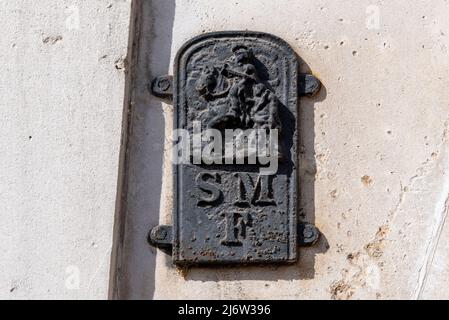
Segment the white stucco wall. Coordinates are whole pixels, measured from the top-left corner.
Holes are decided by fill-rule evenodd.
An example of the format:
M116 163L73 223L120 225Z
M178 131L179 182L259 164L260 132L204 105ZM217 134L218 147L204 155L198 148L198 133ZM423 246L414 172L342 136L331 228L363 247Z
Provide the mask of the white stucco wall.
M152 76L171 72L171 64L179 47L193 36L210 31L250 29L275 34L288 42L305 62L302 71L312 70L325 85L318 97L302 99L300 107L304 153L301 159L301 205L307 221L314 222L324 235L318 246L300 250L300 263L289 267L201 269L178 270L171 266L170 257L147 246L144 241L149 228L154 224L171 222L172 203L169 155L161 156L163 146L171 129L172 109L154 99L143 89L137 92L133 119L134 133L131 139L130 188L128 195L128 212L120 290L122 298L238 298L348 299L367 298L449 298L447 287L449 260L447 252L448 169L449 81L449 6L443 0L421 1L334 1L320 0L258 1L181 0L176 1L153 1L145 6L146 28L152 32L143 32L141 82L148 83Z
M2 70L0 81L0 235L0 299L64 298L105 299L108 295L109 273L121 133L125 76L123 61L127 54L130 0L62 0L56 1L6 0L0 2L0 63Z
M278 1L162 0L140 1L134 70L130 97L132 128L127 146L121 146L128 48L131 0L54 0L0 2L0 61L3 68L0 83L0 269L0 299L67 298L105 299L110 288L116 298L163 299L269 298L273 299L448 298L449 265L447 212L449 200L449 89L449 5L444 1L290 0ZM172 203L169 140L172 124L172 108L153 98L148 91L148 84L154 76L171 73L174 56L184 41L204 32L246 29L271 33L285 39L304 61L300 71L311 71L322 80L323 88L318 97L301 99L300 114L302 153L300 167L301 184L300 205L304 220L315 223L324 234L317 246L300 250L300 261L292 266L178 270L171 265L170 257L146 244L147 231L157 223L170 223ZM120 226L116 235L118 258L113 264L113 287L109 288L110 268L120 151L129 150L123 176L126 186L119 212Z

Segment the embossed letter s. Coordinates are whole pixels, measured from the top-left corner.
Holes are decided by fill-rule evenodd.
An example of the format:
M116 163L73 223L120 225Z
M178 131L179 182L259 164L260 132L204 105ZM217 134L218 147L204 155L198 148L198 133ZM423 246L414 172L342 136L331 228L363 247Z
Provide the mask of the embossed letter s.
M220 201L221 201L223 197L222 192L217 185L206 180L213 179L216 181L214 182L220 183L221 177L217 172L212 173L206 172L202 172L197 175L196 182L197 186L203 191L210 194L210 196L199 195L198 206L205 206L209 205L211 206L215 205Z

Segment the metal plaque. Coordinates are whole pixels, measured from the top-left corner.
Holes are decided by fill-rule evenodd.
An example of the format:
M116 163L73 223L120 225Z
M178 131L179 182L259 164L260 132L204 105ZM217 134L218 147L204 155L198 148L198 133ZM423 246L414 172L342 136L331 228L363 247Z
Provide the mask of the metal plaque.
M296 54L287 43L275 36L263 33L243 31L239 32L219 32L202 35L187 42L179 51L176 58L174 76L161 76L152 83L152 93L162 98L173 99L175 117L174 128L185 133L177 142L191 148L181 156L188 160L174 165L174 201L173 226L159 226L152 229L149 239L153 245L172 249L173 263L180 265L274 263L296 262L298 255L298 244L316 241L317 231L313 228L301 226L301 233L298 238L297 208L298 204L298 95L303 94L313 95L319 88L319 81L312 76L298 74L298 60ZM221 139L227 143L226 134L231 132L243 135L243 143L250 141L252 137L244 136L245 132L277 132L277 150L268 152L276 166L258 159L251 159L251 150L245 146L243 158L237 159L234 152L237 139L220 152L210 150L211 141L216 142ZM196 144L194 136L199 132L203 134ZM204 131L214 132L204 139ZM205 151L209 153L209 158L203 156ZM195 158L200 153L203 157Z

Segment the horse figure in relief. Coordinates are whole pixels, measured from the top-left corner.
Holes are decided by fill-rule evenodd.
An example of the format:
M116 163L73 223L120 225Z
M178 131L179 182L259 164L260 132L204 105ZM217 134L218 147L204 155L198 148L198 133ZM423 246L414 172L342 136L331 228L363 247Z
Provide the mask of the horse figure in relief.
M232 49L233 54L231 58L221 66L207 66L203 68L201 74L196 83L196 89L200 97L208 103L207 127L221 130L238 128L243 129L280 129L281 126L279 118L279 103L277 98L273 92L260 80L254 61L255 58L251 50L245 46L239 45Z

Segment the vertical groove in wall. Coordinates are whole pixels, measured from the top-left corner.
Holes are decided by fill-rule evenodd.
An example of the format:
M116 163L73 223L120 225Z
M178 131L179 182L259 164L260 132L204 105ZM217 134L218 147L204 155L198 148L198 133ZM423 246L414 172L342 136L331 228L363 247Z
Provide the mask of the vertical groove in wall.
M135 80L136 74L135 69L137 60L138 52L139 37L141 25L142 0L132 0L131 9L128 43L127 63L125 85L122 131L121 143L120 148L119 171L117 185L116 201L112 245L109 284L109 299L120 299L120 283L122 256L127 207L127 201L129 158L129 149L128 138L131 134L132 130L132 105L133 91L135 87Z

